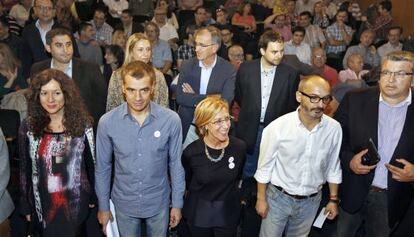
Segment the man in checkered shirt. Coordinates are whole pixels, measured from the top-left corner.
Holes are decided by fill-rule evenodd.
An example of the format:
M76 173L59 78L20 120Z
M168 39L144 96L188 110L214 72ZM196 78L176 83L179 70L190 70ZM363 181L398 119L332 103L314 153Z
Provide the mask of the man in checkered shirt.
M179 70L183 61L194 57L195 55L194 38L194 34L196 29L196 25L188 25L186 28L186 34L188 38L184 40L183 44L178 47L177 52L177 67Z
M340 55L345 52L347 45L349 45L352 39L352 28L346 25L345 23L347 16L347 10L338 10L336 17L336 21L326 29L326 34L328 43L326 50L327 54L333 54Z

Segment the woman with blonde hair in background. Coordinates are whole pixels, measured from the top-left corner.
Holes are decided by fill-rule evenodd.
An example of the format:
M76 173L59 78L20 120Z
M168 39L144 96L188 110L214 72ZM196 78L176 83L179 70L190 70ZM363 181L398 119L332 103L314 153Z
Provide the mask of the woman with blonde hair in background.
M5 95L11 92L21 89L27 88L27 83L23 75L22 68L20 63L11 50L8 45L4 44L5 43L0 43L0 99Z
M123 65L123 67L131 62L136 61L140 61L148 64L150 62L152 54L152 50L150 42L144 34L140 33L135 33L129 37L126 45L125 58ZM121 74L122 66L119 70L114 71L109 82L107 102L106 111L110 111L112 109L116 107L125 101L122 91L122 81ZM168 108L169 104L168 97L168 88L163 74L155 68L154 69L156 77L155 91L152 100L156 103Z

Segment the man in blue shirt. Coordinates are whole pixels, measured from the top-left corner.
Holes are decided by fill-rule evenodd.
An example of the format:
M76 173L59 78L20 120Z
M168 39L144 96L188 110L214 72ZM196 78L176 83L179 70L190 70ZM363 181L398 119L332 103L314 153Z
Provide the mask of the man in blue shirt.
M154 103L150 99L154 92L155 74L152 67L140 62L132 62L124 68L121 74L123 79L122 89L127 101L106 114L99 121L97 136L97 145L96 182L95 187L99 202L98 220L103 226L103 232L112 216L109 210L109 197L113 201L116 211L117 224L121 236L140 236L141 221L145 220L147 227L147 236L165 236L168 228L168 220L170 227L175 227L181 219L181 211L185 186L184 171L181 163L182 145L182 132L180 119L177 114ZM110 189L112 162L113 153L115 170L111 194ZM172 208L168 219L168 213L170 205L170 195Z

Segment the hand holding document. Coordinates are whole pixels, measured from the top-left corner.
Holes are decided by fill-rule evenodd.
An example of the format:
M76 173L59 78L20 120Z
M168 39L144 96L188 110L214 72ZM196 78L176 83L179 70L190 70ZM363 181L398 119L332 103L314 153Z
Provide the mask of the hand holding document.
M318 228L322 228L323 224L324 223L326 219L329 214L329 213L328 211L325 215L325 208L322 208L322 209L315 221L313 225L313 226Z

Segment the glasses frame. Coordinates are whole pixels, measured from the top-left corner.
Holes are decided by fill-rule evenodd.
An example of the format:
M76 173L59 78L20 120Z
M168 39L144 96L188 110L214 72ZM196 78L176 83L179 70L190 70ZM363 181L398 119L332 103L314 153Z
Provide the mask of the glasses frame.
M393 76L394 78L401 79L405 78L406 76L410 76L414 75L414 73L413 72L409 73L406 72L402 70L400 71L381 71L380 74L382 77L387 78L391 78Z
M315 95L310 95L305 93L301 91L298 92L307 97L308 97L311 103L315 103L315 104L320 102L322 99L323 104L328 104L333 100L332 95L328 95L324 97L320 97Z
M228 123L226 122L231 122L234 118L234 117L230 115L231 116L226 117L222 119L220 119L210 122L212 125L213 123L213 125L218 127L223 126L224 121L225 122Z
M204 49L211 46L216 45L215 43L207 44L203 44L195 43L194 46L195 48L200 47Z

